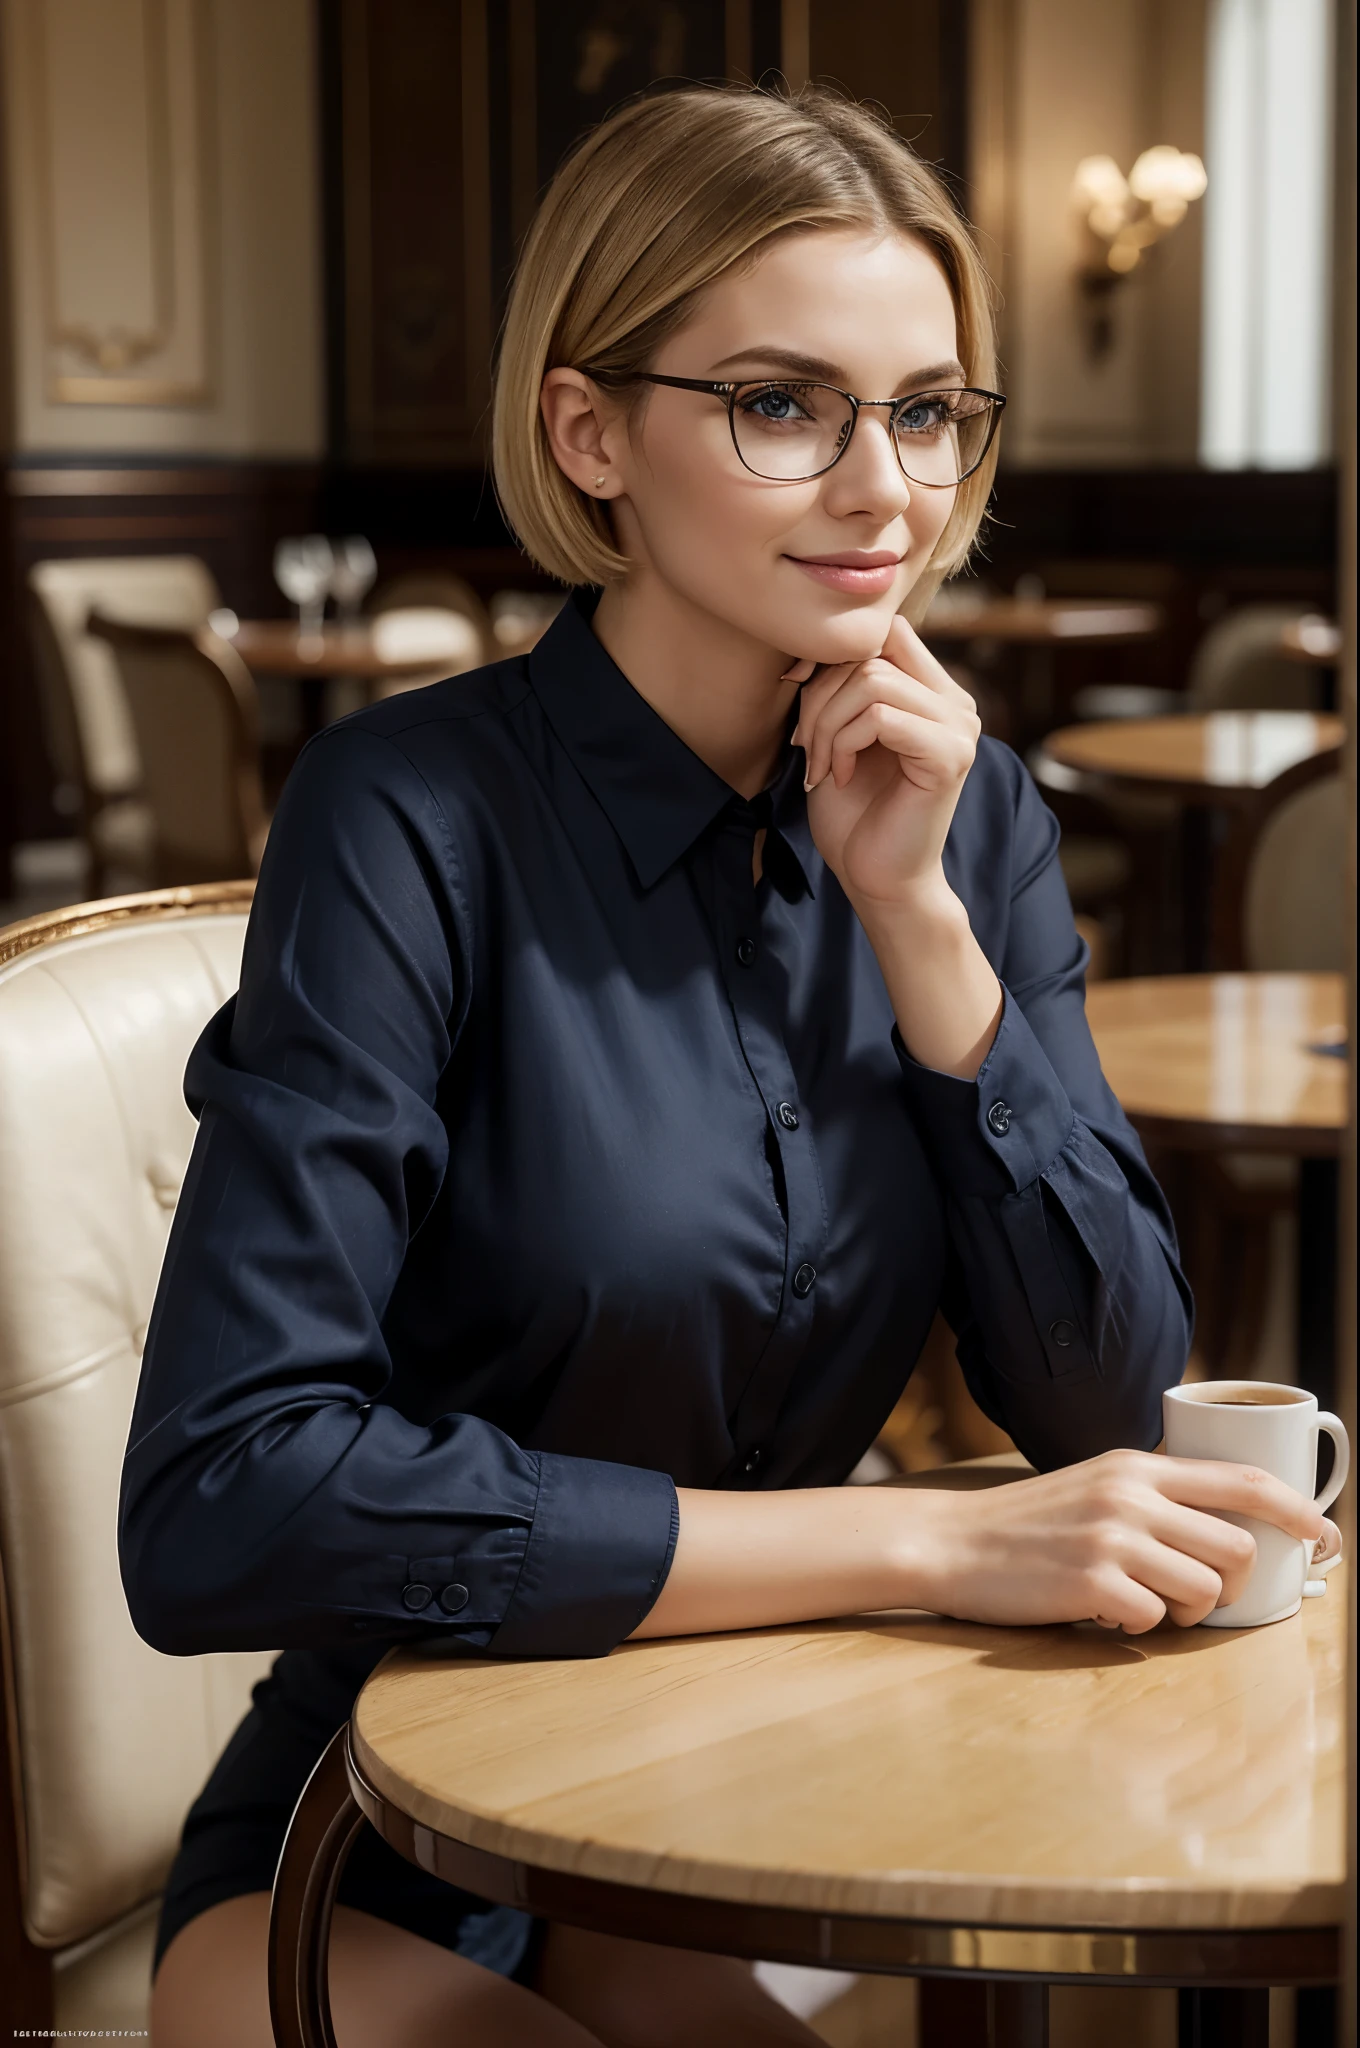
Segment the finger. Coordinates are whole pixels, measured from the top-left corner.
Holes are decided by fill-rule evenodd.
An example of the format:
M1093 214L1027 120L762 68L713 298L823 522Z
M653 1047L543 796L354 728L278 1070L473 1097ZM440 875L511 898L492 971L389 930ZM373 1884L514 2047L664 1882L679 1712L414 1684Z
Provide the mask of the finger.
M1314 1545L1312 1562L1318 1564L1326 1562L1340 1553L1342 1546L1342 1535L1338 1526L1331 1520L1324 1517L1322 1535Z
M818 706L808 748L808 785L815 787L828 770L838 734L867 710L881 703L962 734L967 743L970 764L980 728L970 699L947 701L914 678L883 661L875 661L856 668L837 689ZM800 720L805 732L809 731L808 721Z
M1206 1513L1164 1499L1149 1517L1149 1532L1160 1542L1198 1560L1218 1574L1221 1582L1220 1605L1241 1597L1255 1564L1257 1547L1250 1532L1211 1513Z
M812 681L803 687L800 702L798 720L791 743L810 749L819 715L830 698L860 664L845 663L819 669Z
M1215 1512L1234 1512L1265 1521L1299 1539L1315 1542L1323 1533L1323 1517L1316 1504L1260 1468L1224 1462L1167 1457L1155 1461L1160 1471L1149 1475L1162 1494L1187 1506Z
M831 745L829 765L836 788L844 788L853 776L856 755L878 743L899 756L904 774L920 788L934 790L952 787L964 778L974 756L971 744L948 726L917 714L879 702L872 704L837 733Z
M816 663L809 659L798 659L781 675L781 680L789 681L799 684L807 682L815 673Z
M1162 1601L1167 1612L1179 1626L1194 1626L1221 1602L1224 1584L1219 1573L1198 1558L1161 1541L1142 1530L1130 1529L1124 1533L1115 1560L1128 1576Z
M884 643L883 656L898 666L904 667L934 690L946 696L953 694L967 695L948 670L930 650L915 629L903 615L896 614Z
M1132 1634L1144 1633L1158 1625L1165 1615L1165 1604L1160 1598L1113 1563L1107 1563L1088 1573L1087 1594L1090 1603L1087 1617L1107 1626L1118 1627Z

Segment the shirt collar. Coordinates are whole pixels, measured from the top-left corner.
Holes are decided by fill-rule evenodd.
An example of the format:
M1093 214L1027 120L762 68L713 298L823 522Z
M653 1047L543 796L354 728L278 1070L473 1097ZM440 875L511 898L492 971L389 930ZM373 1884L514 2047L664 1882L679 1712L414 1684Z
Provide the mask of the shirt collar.
M683 742L624 676L592 632L589 620L594 600L584 593L571 597L528 657L529 681L555 733L623 843L642 887L650 888L731 805L742 806L742 798ZM771 821L794 855L810 893L818 861L807 823L801 756L791 749L770 789Z

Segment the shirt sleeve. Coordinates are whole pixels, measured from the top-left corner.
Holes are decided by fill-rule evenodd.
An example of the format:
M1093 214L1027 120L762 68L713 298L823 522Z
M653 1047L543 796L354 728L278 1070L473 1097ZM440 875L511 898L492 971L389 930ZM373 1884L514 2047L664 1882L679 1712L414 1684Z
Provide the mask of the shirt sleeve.
M944 1311L956 1331L961 1365L974 1397L1034 1464L1045 1470L1123 1445L1151 1449L1162 1436L1160 1393L1183 1375L1192 1327L1192 1302L1180 1269L1171 1217L1133 1130L1104 1079L1084 1013L1086 948L1076 931L1058 858L1059 828L1023 768L1015 762L1009 917L993 963L1003 983L1004 1007L996 1038L976 1080L967 1082L920 1066L895 1039L909 1097L945 1196L951 1244Z
M483 1419L452 1413L417 1422L394 1404L383 1318L411 1239L431 1210L445 1170L449 1140L436 1100L469 1000L470 925L447 821L412 764L383 736L342 727L313 741L291 778L270 835L248 931L239 993L211 1022L190 1059L185 1092L200 1122L150 1322L123 1477L119 1554L133 1621L152 1646L175 1655L233 1648L315 1646L439 1633L500 1655L600 1655L632 1632L658 1595L669 1568L678 1522L674 1485L665 1473L523 1449Z

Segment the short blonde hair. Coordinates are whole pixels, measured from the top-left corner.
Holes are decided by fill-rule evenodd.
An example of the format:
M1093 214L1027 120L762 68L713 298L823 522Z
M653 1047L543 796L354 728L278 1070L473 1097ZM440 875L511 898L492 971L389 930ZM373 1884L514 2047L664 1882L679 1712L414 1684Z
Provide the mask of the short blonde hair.
M806 88L791 97L751 88L690 87L638 98L591 131L560 167L544 196L519 260L504 326L493 406L492 467L501 508L529 555L551 575L567 585L603 585L626 574L630 565L616 547L605 507L575 488L555 462L540 411L544 373L558 366L602 372L613 389L650 367L662 343L683 324L703 290L778 234L816 228L897 231L918 237L941 263L955 302L959 352L967 384L992 388L996 372L992 294L974 243L940 177L870 109L822 88ZM995 442L986 462L963 484L925 576L913 594L912 610L967 559L985 510L996 459Z

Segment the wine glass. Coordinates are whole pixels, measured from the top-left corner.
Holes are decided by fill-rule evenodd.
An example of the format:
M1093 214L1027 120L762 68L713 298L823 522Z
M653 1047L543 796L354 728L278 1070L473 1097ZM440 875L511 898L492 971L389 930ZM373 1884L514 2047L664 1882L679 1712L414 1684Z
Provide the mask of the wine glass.
M334 560L329 587L337 603L338 616L343 624L352 625L357 619L363 599L376 580L377 566L373 548L367 538L361 535L352 535L334 542Z
M273 563L275 580L283 595L299 607L300 651L309 643L319 650L322 640L322 622L334 567L333 551L329 539L319 534L280 539L275 549Z

